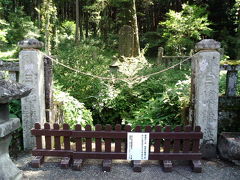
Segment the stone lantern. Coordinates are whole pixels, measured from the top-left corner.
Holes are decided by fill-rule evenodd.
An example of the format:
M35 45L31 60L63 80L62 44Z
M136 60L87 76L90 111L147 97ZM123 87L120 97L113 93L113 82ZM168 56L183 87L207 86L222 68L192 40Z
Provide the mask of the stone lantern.
M10 101L15 99L19 99L28 95L31 91L32 90L16 82L2 79L0 79L0 179L8 180L9 179L20 179L22 178L22 174L21 172L15 165L12 161L9 156L9 147L11 139L12 138L11 133L15 130L20 127L20 119L16 118L9 118L9 103Z

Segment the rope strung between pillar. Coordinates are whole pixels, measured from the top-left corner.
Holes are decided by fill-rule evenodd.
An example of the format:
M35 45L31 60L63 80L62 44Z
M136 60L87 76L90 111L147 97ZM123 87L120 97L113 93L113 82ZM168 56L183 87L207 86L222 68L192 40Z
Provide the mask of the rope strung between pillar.
M192 57L196 55L196 54L185 59L178 63L171 66L160 71L159 71L145 75L141 76L137 76L125 78L120 78L106 77L95 75L92 74L88 72L84 72L77 69L73 68L58 61L57 58L55 59L51 57L46 54L44 54L44 56L50 59L57 64L62 66L68 69L83 75L88 76L99 79L100 80L107 80L124 81L135 80L137 79L148 78L155 75L159 74L174 68L178 66L192 58Z

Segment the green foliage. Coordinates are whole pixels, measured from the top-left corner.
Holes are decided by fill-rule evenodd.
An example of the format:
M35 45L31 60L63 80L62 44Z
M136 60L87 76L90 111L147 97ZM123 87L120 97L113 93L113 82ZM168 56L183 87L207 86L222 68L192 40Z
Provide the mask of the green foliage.
M10 12L9 15L9 26L6 37L8 43L16 45L17 43L25 38L31 38L35 37L35 38L39 37L39 33L38 29L31 20L31 18L30 17L25 15L22 9L23 8L20 8L16 10L18 12ZM17 17L16 15L17 13Z
M75 22L71 21L65 21L61 24L60 33L60 38L61 40L68 39L74 39L75 31L75 26L76 26Z
M178 83L172 88L170 88L165 91L159 96L155 98L153 98L146 102L142 107L138 109L133 111L133 117L135 117L131 119L127 119L126 121L131 124L132 124L134 128L136 125L140 125L144 127L147 125L153 125L151 126L159 125L163 126L170 125L174 126L179 125L181 125L186 117L184 113L184 109L188 108L189 103L190 91L190 80L188 76L188 79L184 81L178 81Z
M167 20L159 24L163 26L163 38L164 38L166 42L166 46L165 47L167 51L172 53L181 55L187 52L190 52L190 49L193 48L197 40L199 40L205 36L205 37L210 35L213 29L209 28L210 23L208 20L207 14L205 9L197 6L195 5L191 5L183 4L182 7L182 11L180 12L176 12L172 10L171 10L166 14L167 16Z
M4 20L2 19L0 19L0 43L2 44L7 42L6 36L7 34L9 24Z
M97 100L94 104L93 114L94 122L105 124L128 123L134 126L138 125L154 125L158 124L163 125L169 124L176 125L181 123L181 118L185 116L181 113L188 107L189 97L189 90L190 84L189 80L183 81L179 81L179 79L187 79L185 74L190 72L175 69L152 77L147 80L129 87L127 83L120 82L106 86L101 92L97 98ZM159 71L163 67L153 67L143 70L139 74L150 74L148 73Z
M146 44L148 44L149 45L147 50L147 54L145 54L151 57L156 57L157 55L158 47L162 46L163 45L163 41L162 37L161 32L157 31L155 32L148 32L144 33L142 38L141 39L141 43L145 45Z
M76 99L73 97L69 95L71 94L58 90L60 89L56 88L54 90L54 104L58 104L58 107L63 111L64 123L68 123L72 129L73 128L74 128L76 124L80 124L83 126L88 125L86 124L93 125L92 113L87 109L86 108L83 103L81 103Z
M111 58L114 53L110 50L104 50L102 45L99 40L89 40L82 42L78 46L73 42L66 41L59 45L59 49L54 52L54 54L57 54L59 61L69 66L84 72L89 72L95 75L108 76L109 66L111 62ZM57 83L63 86L63 90L69 92L71 96L73 96L82 102L86 104L87 107L91 107L92 102L94 102L97 95L100 90L104 85L104 82L98 79L74 72L74 71L58 65L56 65L54 69L54 76L57 81Z
M36 8L41 17L41 33L44 34L45 51L49 54L51 50L54 39L54 31L56 27L55 27L57 20L57 10L54 2L52 1L54 0L43 0L40 10Z

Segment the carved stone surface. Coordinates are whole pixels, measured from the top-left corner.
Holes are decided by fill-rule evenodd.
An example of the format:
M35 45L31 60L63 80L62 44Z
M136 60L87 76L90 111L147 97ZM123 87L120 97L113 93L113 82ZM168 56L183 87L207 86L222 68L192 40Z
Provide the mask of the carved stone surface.
M0 82L0 163L0 179L21 179L22 177L21 171L15 166L11 159L10 159L8 150L11 139L11 133L15 130L20 127L20 119L16 118L9 118L9 111L8 102L14 99L19 99L23 97L28 95L31 91L31 89L24 86L14 81L5 80L1 79Z
M16 118L11 118L10 120L0 124L0 138L6 136L15 130L20 127L20 119Z
M22 175L21 171L17 168L10 158L9 155L9 150L8 150L11 140L11 135L9 135L2 138L0 138L0 173L0 179L3 180L18 180L22 179Z
M219 82L219 71L220 63L219 65L220 57L220 53L214 49L220 48L220 44L213 40L204 40L195 45L199 49L212 49L212 51L200 51L194 56L192 64L193 66L194 80L193 78L194 88L194 96L193 94L194 100L194 124L200 126L203 132L203 139L201 144L201 148L203 155L203 157L207 158L211 158L216 156L217 135L218 121L218 104Z
M227 78L226 85L226 95L229 96L236 96L237 92L237 88L238 76L238 71L227 71L227 73L226 80Z
M220 49L221 45L220 42L218 42L212 39L205 39L201 41L196 44L195 49L196 51L205 50L216 50Z
M40 41L36 40L38 39L30 38L32 39L26 39L19 42L18 45L20 48L27 49L32 49L30 48L38 49L43 47L44 43Z
M28 97L22 98L21 103L22 101L22 121L23 129L24 149L32 149L35 145L35 141L31 134L31 130L36 122L43 124L45 121L45 102L44 79L44 67L43 56L40 51L30 50L24 50L20 52L20 74L19 81L26 86L33 89Z
M220 157L226 160L227 160L231 161L238 165L240 165L240 133L228 132L224 132L223 134L222 132L219 138L218 148L220 155Z
M31 92L31 88L26 87L23 85L13 81L0 79L0 103L7 103L12 100L15 99L19 99L26 96Z
M120 56L131 57L133 56L134 42L134 32L131 26L125 25L120 29L119 34L119 54Z

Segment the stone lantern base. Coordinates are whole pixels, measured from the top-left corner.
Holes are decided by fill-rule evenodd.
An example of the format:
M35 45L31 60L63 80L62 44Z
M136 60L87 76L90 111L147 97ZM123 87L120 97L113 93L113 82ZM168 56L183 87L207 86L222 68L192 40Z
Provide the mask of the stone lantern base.
M15 180L22 179L22 175L21 170L20 171L12 161L9 156L9 152L8 150L12 137L13 136L9 135L2 138L0 140L0 163L0 179L7 180Z
M22 179L22 175L21 170L19 170L10 158L9 153L9 146L12 138L11 134L8 133L11 132L18 128L20 125L20 120L16 118L12 118L14 119L10 119L10 120L0 124L0 180L17 180Z

